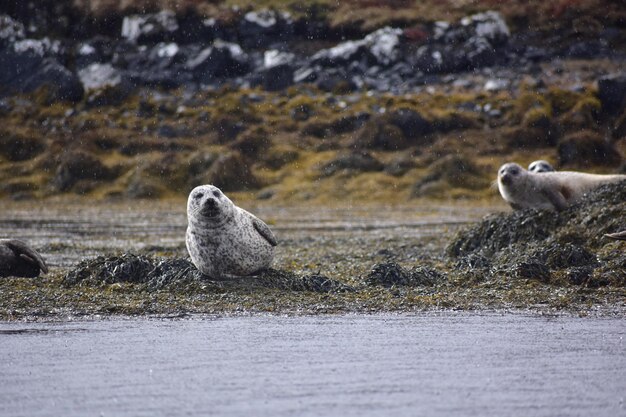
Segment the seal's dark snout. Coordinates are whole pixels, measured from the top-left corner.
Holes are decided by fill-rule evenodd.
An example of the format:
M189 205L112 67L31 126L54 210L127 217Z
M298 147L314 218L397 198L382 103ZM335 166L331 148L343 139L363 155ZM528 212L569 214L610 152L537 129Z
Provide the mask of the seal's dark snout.
M504 185L510 185L511 183L511 175L507 174L509 173L505 173L501 175L500 180Z
M202 203L202 207L201 211L202 215L209 217L211 217L217 215L219 211L218 204L218 203L215 198L209 197Z

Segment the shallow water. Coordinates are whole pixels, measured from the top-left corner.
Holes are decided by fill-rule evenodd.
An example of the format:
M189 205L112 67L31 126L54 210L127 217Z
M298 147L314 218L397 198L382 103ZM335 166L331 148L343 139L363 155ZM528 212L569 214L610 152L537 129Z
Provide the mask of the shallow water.
M444 314L298 317L262 316L166 320L150 319L121 319L56 323L0 323L0 416L167 416L172 415L203 416L378 415L481 416L626 416L626 322L620 318L591 318L455 313Z

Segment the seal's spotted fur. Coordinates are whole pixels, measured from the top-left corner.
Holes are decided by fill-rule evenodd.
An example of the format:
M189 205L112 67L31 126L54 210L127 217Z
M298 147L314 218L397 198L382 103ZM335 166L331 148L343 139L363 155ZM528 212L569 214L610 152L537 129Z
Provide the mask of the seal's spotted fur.
M247 276L269 267L273 259L274 251L277 241L270 229L264 222L245 210L238 207L216 187L211 185L202 185L193 189L189 196L187 206L188 226L186 234L186 244L193 263L202 273L215 279L231 278L235 276Z

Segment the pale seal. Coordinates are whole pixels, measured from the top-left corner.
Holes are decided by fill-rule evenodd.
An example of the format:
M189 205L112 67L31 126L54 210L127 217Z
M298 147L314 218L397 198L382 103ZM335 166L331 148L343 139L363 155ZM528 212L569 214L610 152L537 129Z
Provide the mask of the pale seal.
M548 162L544 160L538 160L531 162L528 167L528 171L531 172L537 173L548 172L555 172L555 170L552 165Z
M241 276L249 276L269 267L272 261L277 240L268 226L254 215L237 206L216 187L211 185L202 185L193 189L189 195L187 206L188 227L186 234L186 245L193 263L203 274L215 279L226 279Z
M626 230L623 231L614 233L606 234L604 235L607 237L617 240L626 240Z
M516 163L506 163L499 168L497 182L499 191L503 198L515 209L529 208L563 210L583 196L584 194L601 185L626 180L626 175L603 175L569 171L546 172L540 173L529 172Z
M22 241L14 239L0 239L0 277L6 277L10 276L31 278L39 276L43 272L44 274L48 272L48 268L44 260L39 253L38 253Z

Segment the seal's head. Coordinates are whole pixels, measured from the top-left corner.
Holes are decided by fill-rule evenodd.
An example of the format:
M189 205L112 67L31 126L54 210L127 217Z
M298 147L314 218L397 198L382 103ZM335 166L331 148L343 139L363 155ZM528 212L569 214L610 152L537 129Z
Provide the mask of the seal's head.
M232 213L234 205L230 199L224 195L220 189L212 185L202 185L193 189L189 195L187 205L187 213L189 218L198 219L206 221L220 221Z
M501 190L503 186L508 187L512 185L520 178L524 175L525 171L519 164L515 163L506 163L499 168L498 175L498 184Z
M529 164L528 171L531 172L537 173L548 172L554 172L555 170L550 163L544 160L536 160Z

